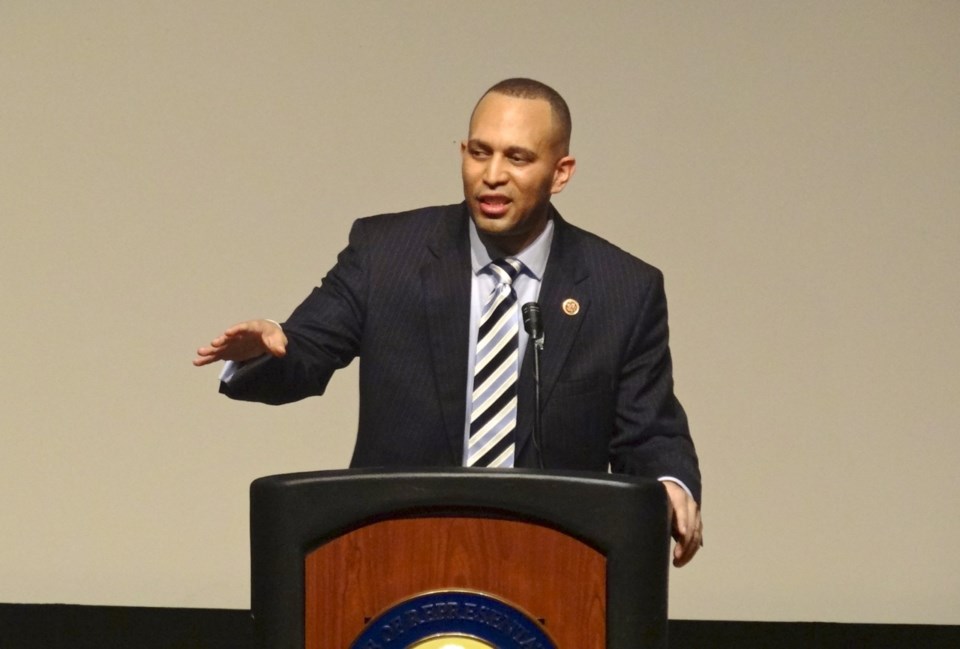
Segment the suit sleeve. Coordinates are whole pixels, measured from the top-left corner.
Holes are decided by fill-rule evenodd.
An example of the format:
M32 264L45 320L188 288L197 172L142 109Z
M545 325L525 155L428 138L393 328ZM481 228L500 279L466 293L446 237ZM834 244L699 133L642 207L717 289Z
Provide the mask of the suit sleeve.
M657 271L644 297L621 368L617 394L615 431L610 443L611 467L614 472L651 477L671 476L680 480L689 488L698 503L701 498L701 482L697 456L689 431L686 415L674 392L668 328L667 307L662 275Z
M220 391L233 399L261 402L274 405L287 403L323 394L334 371L346 366L357 356L364 324L366 293L366 276L364 259L365 241L363 222L358 220L353 226L347 248L340 253L336 264L321 282L282 325L288 340L287 353L283 358L271 358L238 375L228 383L221 383Z

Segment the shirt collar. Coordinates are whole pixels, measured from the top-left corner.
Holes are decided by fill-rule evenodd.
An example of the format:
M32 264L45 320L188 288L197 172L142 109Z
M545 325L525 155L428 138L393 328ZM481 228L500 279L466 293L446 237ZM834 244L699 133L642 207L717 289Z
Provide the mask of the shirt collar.
M532 276L538 281L542 281L543 276L548 259L554 233L554 222L552 218L547 221L544 231L527 247L515 255L509 255L523 262L524 267L522 271ZM476 276L494 259L505 256L494 251L497 256L493 258L480 238L474 222L470 217L469 222L469 234L472 270Z

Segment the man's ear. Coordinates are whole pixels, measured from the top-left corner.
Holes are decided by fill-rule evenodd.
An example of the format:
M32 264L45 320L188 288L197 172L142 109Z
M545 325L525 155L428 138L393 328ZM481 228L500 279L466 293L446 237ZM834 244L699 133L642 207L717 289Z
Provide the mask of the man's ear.
M553 183L551 189L552 194L560 193L573 176L576 165L576 161L574 157L568 155L561 158L555 164Z

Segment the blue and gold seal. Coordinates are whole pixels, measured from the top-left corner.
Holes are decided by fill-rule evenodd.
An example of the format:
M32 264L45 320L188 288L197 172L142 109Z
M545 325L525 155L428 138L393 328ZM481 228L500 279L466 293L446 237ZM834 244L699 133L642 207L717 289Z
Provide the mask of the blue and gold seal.
M520 609L503 600L484 593L469 591L437 591L418 595L392 606L370 621L363 631L352 644L350 649L556 649L555 645L539 623Z

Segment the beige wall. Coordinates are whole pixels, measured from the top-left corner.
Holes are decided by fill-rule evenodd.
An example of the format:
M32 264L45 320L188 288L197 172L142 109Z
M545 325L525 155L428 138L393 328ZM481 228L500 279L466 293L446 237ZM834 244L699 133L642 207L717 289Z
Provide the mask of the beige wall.
M191 367L192 350L238 318L286 315L331 265L355 216L459 199L457 142L465 133L467 113L481 89L508 75L536 76L556 86L572 104L578 175L557 202L563 214L664 269L668 284L678 392L688 409L705 470L706 549L692 566L672 573L671 613L680 618L959 623L960 447L960 3L950 1L662 2L261 2L4 0L0 5L0 334L4 343L0 421L0 601L243 608L248 605L247 484L261 474L345 466L356 416L354 367L335 379L329 397L282 408L234 403L216 395L216 370Z

